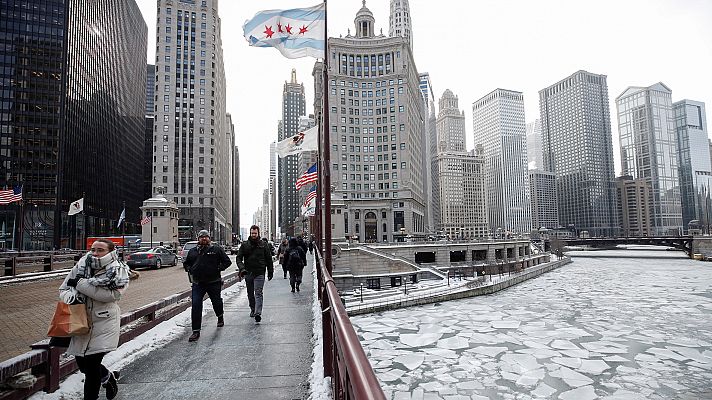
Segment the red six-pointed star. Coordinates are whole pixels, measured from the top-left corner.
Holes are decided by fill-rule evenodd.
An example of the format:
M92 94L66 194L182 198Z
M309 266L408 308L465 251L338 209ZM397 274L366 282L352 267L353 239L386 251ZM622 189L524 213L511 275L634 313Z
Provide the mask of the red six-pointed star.
M283 31L281 23L278 22L277 24L278 28L278 33L283 33Z
M291 29L293 28L288 24L285 28L288 34L292 34Z
M300 29L300 30L299 34L303 34L307 32L307 29L305 25L303 25Z
M271 26L265 26L266 30L263 32L265 33L267 38L271 38L274 33Z

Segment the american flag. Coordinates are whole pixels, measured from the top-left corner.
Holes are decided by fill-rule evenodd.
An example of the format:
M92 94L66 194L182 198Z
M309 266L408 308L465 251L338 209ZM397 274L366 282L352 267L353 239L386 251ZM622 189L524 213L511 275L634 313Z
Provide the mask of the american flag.
M298 190L303 187L310 183L317 182L318 178L317 169L317 163L311 166L308 170L299 177L296 182L296 189Z
M152 216L148 215L147 216L143 218L140 222L141 225L144 225L150 223L152 218L150 217Z
M316 198L316 185L311 188L309 193L307 195L303 204L303 207L307 209L310 203L310 202Z
M22 200L22 186L16 186L12 189L0 190L0 205L6 205L10 203Z

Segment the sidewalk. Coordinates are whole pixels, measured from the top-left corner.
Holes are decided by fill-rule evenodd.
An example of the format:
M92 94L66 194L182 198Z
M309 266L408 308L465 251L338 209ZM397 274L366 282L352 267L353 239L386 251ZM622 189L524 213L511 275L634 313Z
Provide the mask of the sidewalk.
M210 311L203 319L201 337L197 342L189 343L188 338L191 332L189 323L180 339L152 352L121 370L118 399L188 399L201 398L224 399L307 399L309 392L308 384L312 361L312 305L313 287L311 271L306 267L300 293L291 293L288 279L283 279L281 268L277 263L273 280L266 282L262 321L258 324L250 317L245 288L225 304L225 327L216 329L216 318L208 300L204 306ZM314 259L308 254L308 265L312 265Z

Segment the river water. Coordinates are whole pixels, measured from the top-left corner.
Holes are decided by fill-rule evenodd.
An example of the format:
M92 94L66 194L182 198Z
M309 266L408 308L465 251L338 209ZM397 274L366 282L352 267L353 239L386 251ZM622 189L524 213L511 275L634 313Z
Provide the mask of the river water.
M641 247L625 250L570 252L573 263L511 288L491 295L355 317L351 319L388 398L401 400L430 399L454 400L499 398L508 399L552 398L583 400L599 398L614 399L687 399L712 398L712 263L689 260L680 252Z

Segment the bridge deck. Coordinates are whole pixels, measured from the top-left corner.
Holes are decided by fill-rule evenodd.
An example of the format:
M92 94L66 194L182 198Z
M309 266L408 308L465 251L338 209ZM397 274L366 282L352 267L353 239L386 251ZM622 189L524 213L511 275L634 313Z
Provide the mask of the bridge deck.
M190 399L201 398L224 399L305 399L309 396L308 381L313 359L311 339L312 333L312 306L313 286L310 268L304 269L304 280L300 293L291 293L288 280L283 279L281 268L277 264L274 279L265 285L265 300L261 324L257 324L250 318L245 289L225 303L225 327L216 329L216 318L208 301L206 305L210 312L203 319L201 338L196 343L189 343L190 327L185 327L182 337L138 360L123 369L119 383L119 399ZM308 261L311 266L314 260L310 256Z

